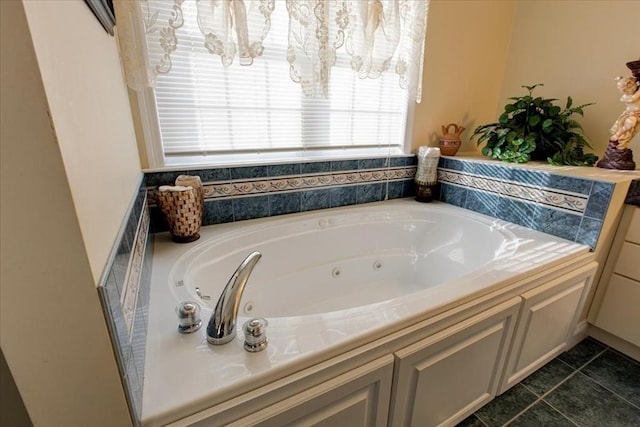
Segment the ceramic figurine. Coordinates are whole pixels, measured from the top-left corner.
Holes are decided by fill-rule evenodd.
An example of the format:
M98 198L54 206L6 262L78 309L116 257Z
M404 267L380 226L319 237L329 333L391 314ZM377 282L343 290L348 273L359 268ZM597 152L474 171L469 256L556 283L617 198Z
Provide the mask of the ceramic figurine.
M620 115L610 130L611 136L609 140L609 144L602 159L598 162L596 166L603 168L625 170L635 170L635 164L632 151L629 147L630 141L640 130L640 85L637 74L639 61L636 61L626 64L634 72L634 76L625 78L621 77L617 77L617 87L622 94L620 101L626 104L626 110Z
M445 126L443 124L442 129L443 135L440 139L439 145L441 154L449 156L454 156L457 152L461 146L461 142L460 135L466 129L462 126L458 125L454 123L450 123L449 125ZM451 128L453 128L453 132L449 132Z

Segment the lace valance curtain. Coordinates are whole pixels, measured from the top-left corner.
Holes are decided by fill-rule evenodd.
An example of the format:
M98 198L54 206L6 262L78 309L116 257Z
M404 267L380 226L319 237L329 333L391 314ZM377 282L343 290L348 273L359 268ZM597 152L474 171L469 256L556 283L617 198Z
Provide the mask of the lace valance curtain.
M153 86L157 75L173 72L171 57L176 50L181 48L181 28L185 25L182 9L184 1L195 1L197 8L197 23L201 33L200 40L209 53L219 56L224 66L232 66L236 60L239 65L249 66L270 48L268 36L271 28L271 15L275 7L286 7L289 18L286 54L291 79L300 84L305 96L327 96L332 67L336 65L337 51L344 48L350 59L348 66L361 78L375 79L386 73L397 73L400 87L407 89L420 103L423 54L429 0L116 0L114 4L116 12L117 32L128 86L139 91Z

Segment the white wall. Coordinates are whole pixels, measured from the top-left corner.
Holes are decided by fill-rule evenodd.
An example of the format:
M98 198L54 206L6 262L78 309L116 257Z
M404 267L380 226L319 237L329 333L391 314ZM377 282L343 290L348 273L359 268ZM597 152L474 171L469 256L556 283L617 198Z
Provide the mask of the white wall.
M107 35L83 0L25 1L24 6L52 118L95 283L99 280L126 211L140 182L141 172L128 96L121 69L115 38Z
M59 427L78 426L126 426L131 425L119 375L97 293L91 267L61 153L62 139L56 135L30 35L22 2L0 1L0 61L2 65L0 80L0 210L0 294L0 346L34 425ZM73 103L68 103L67 114L74 115L76 110ZM86 102L78 107L88 108Z
M413 153L422 145L437 146L442 126L452 122L465 126L467 130L463 134L461 151L477 151L475 142L469 141L471 133L477 125L496 120L495 113L505 68L515 9L515 1L478 1L472 0L454 1L431 0L425 46L425 60L423 76L423 102L416 106L413 133Z
M624 108L623 104L619 102L620 94L616 88L614 77L631 75L625 63L640 58L640 1L633 0L625 1L576 1L560 0L556 1L518 1L508 59L498 108L501 112L507 98L523 94L522 85L545 83L544 87L535 90L538 95L560 99L562 107L569 94L579 104L593 102L597 104L585 108L585 118L578 118L583 125L585 133L591 140L597 155L601 156L608 143L609 129ZM637 163L640 152L640 137L636 137L632 143Z

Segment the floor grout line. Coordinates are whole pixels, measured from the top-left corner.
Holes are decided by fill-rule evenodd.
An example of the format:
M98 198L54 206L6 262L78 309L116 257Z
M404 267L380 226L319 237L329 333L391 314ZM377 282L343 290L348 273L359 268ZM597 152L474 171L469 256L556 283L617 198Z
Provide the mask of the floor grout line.
M476 419L478 419L481 423L483 425L486 427L489 427L489 425L482 420L478 415L474 413L473 415L474 415Z
M557 408L550 403L545 400L542 400L543 402L556 411L571 423L576 426L579 427L580 427L579 424L571 419L568 415L565 414Z
M599 382L595 379L588 375L583 372L579 372L583 375L588 379L600 386L609 392L630 405L639 410L640 410L640 406L637 405L632 402L631 402L624 397L618 394L618 393L611 389L606 385Z

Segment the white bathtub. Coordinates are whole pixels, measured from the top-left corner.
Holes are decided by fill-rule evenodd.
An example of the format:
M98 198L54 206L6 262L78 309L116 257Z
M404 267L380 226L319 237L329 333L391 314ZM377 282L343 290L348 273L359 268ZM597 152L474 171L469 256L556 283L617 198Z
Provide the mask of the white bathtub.
M186 245L173 244L166 233L156 237L146 354L142 417L144 425L159 425L211 406L266 378L277 378L322 360L323 356L379 337L488 293L587 252L587 247L442 203L420 204L407 199L205 227L200 240ZM178 335L174 308L180 301L193 300L201 303L205 325L227 280L245 256L256 249L264 255L253 271L241 301L238 329L250 317L268 318L269 347L261 353L250 354L243 351L241 337L224 346L211 346L206 343L205 327L191 335ZM196 286L211 300L201 300L195 293Z

